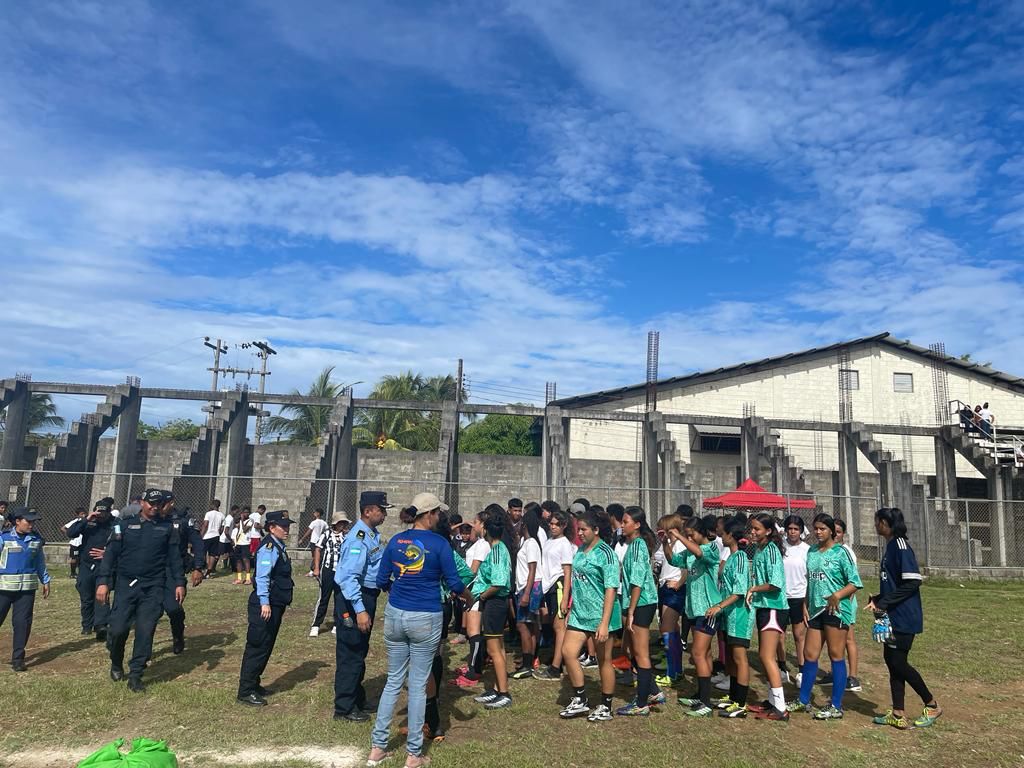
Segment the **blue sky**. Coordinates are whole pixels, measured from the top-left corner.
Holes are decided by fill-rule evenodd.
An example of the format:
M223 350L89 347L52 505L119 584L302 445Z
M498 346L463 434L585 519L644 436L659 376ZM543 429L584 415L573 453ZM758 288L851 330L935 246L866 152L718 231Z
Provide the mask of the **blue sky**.
M131 373L148 385L206 387L210 357L200 338L270 339L280 353L273 361L272 390L303 387L323 365L335 365L339 381L368 381L406 369L443 374L464 357L476 400L540 400L547 380L564 396L643 380L646 330L661 330L661 374L668 376L889 330L924 346L934 341L1020 374L1024 139L1024 5L1019 3L617 2L346 3L257 1L227 4L116 2L6 4L0 8L0 255L3 376L24 370L41 379L118 382ZM228 362L246 368L255 361L233 347ZM152 421L181 411L168 403L148 416ZM83 401L61 401L67 416L82 411Z

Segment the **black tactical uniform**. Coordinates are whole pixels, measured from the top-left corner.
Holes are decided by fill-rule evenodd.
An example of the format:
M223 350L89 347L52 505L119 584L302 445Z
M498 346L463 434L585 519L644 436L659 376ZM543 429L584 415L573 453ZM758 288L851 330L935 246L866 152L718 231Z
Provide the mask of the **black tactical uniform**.
M145 506L140 516L123 519L115 526L115 535L107 546L99 571L98 586L114 587L115 597L110 616L109 637L112 679L118 681L124 678L123 660L127 636L134 622L135 628L135 642L129 665L129 688L136 692L142 691L141 677L152 652L153 633L161 612L164 590L185 587L177 532L172 526L160 524L155 511L163 499L162 491L150 489L144 497ZM153 513L150 519L145 518L147 506Z
M270 693L259 684L276 641L286 607L291 603L294 586L291 563L286 551L284 541L269 533L261 542L255 556L255 576L248 603L248 626L245 649L241 665L237 700L251 706L262 706L267 703L263 697ZM292 521L288 519L286 510L267 513L264 525L265 530L270 531L271 526L283 526L286 530ZM269 606L269 616L264 618L262 609Z
M115 520L110 514L112 507L108 499L97 501L93 511L100 513L93 520L88 517L76 521L67 528L67 534L70 539L81 535L80 560L76 582L76 587L80 596L82 635L95 631L97 641L105 641L109 619L109 606L105 603L99 603L94 599L102 558L94 558L89 554L92 549L104 549L111 538Z
M177 532L183 578L191 571L198 570L202 572L205 568L205 548L200 534L187 510L181 511L172 506L166 513L160 515L161 524L172 528ZM172 650L175 655L184 651L185 611L183 605L177 601L173 584L168 586L163 593L162 610L168 617L172 634ZM169 491L163 491L164 504L174 501L174 494ZM188 553L191 544L192 554Z

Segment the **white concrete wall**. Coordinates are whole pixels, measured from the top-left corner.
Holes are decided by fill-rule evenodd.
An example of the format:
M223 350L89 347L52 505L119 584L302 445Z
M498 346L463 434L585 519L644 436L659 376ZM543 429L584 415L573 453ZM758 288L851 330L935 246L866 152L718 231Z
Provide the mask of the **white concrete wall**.
M745 403L754 403L758 417L839 421L838 359L834 354L777 367L762 372L739 374L724 380L659 391L659 408L662 412L742 417ZM854 419L861 422L899 425L904 414L912 425L932 426L936 424L931 367L926 361L879 343L851 353L850 368L859 372L859 389L851 392ZM570 457L639 460L639 424L573 420L570 436ZM1024 396L999 387L991 380L949 367L947 381L949 396L975 405L988 401L998 424L1024 425ZM813 432L783 429L779 438L803 469L838 469L838 443L834 433L823 433L821 466L816 466ZM931 438L915 437L910 440L913 469L920 474L934 474L934 446ZM684 461L698 463L704 457L691 456L689 436L685 425L672 425ZM879 442L899 458L904 458L904 440L898 435L878 435ZM914 389L912 393L895 393L893 373L912 373ZM622 400L621 410L643 410L644 397ZM958 456L958 476L979 476L967 462ZM865 473L873 470L862 456L858 467Z

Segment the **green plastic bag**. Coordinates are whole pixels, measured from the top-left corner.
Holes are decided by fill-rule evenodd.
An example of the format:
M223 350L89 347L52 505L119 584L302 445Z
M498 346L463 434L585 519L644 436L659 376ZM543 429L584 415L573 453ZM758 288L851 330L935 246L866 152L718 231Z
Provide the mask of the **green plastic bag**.
M77 768L177 768L178 764L175 754L168 749L165 741L158 741L142 738L132 740L130 751L126 754L119 752L125 740L119 739L106 745L87 757L78 764Z

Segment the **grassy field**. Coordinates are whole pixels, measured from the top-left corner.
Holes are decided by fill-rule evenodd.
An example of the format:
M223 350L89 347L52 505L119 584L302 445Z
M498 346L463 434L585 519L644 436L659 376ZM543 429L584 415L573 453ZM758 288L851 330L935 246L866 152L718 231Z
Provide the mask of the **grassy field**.
M870 641L867 623L858 624L864 692L846 697L847 718L824 724L800 715L786 725L760 721L690 720L674 702L645 720L621 718L604 724L558 720L558 700L565 701L566 690L554 682L512 681L512 709L488 713L472 702L472 693L446 687L442 714L449 723L449 740L431 749L434 766L529 767L706 765L767 768L816 765L840 768L898 766L1019 766L1024 760L1024 730L1013 713L1024 692L1018 660L1024 657L1024 584L1004 582L946 582L930 579L924 589L926 629L911 655L947 712L932 729L904 732L871 725L871 714L888 706L888 684L879 648ZM109 660L102 645L79 635L76 592L70 579L58 578L49 601L38 601L28 656L29 672L15 675L6 664L0 669L3 697L0 709L0 765L22 768L74 766L81 757L116 737L165 738L184 765L321 767L363 765L371 726L332 722L334 638L328 631L315 640L307 637L314 582L300 578L295 603L288 613L264 683L278 691L268 708L253 710L234 703L243 639L246 589L219 577L188 593L188 651L173 657L166 620L161 620L145 695L134 695L107 677ZM374 638L368 673L370 695L377 695L385 677L379 632ZM0 658L10 658L10 627L0 629ZM764 694L764 680L754 675L752 697ZM455 647L451 667L462 662L465 646ZM918 708L914 694L908 689L908 708Z

